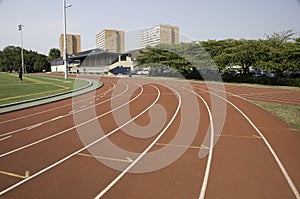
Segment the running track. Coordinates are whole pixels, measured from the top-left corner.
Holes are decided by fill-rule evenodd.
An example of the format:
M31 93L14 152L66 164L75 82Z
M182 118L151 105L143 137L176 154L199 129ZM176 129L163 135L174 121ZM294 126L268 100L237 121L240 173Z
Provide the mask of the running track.
M252 87L201 83L170 80L156 80L133 78L115 78L101 77L104 86L96 91L81 96L23 110L0 115L0 198L7 198L213 198L299 198L300 182L300 133L275 116L247 101L253 99L291 104L300 106L300 92L296 90L285 90L277 88L256 88Z

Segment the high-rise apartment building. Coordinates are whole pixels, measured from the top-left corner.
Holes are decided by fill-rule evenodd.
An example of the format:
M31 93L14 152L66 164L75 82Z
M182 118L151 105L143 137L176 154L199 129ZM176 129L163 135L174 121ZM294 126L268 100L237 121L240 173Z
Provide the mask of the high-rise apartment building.
M106 51L118 53L124 53L124 49L125 47L124 43L125 40L124 35L124 31L114 30L104 30L102 31L96 35L96 47L102 49Z
M159 25L159 26L145 30L141 33L141 44L142 48L144 48L148 46L154 46L158 44L175 44L179 43L179 27L175 26L165 25Z
M79 35L68 34L66 35L67 41L66 45L67 47L67 54L72 54L79 53L81 50L81 36ZM62 57L64 53L64 34L61 34L59 40L59 46L61 54Z

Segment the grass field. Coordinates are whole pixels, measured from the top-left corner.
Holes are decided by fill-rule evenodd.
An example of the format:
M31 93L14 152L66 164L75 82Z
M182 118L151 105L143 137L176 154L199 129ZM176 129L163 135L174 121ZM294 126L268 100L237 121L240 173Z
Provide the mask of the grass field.
M300 106L287 105L283 104L273 103L258 101L251 101L255 104L276 115L285 121L289 124L296 129L300 131Z
M76 80L76 88L74 88L74 84L75 80L71 79L66 80L60 77L54 77L38 75L23 75L23 82L19 82L18 74L10 73L0 73L0 105L12 103L31 99L43 97L56 94L73 90L84 86L88 84L88 82L84 80Z

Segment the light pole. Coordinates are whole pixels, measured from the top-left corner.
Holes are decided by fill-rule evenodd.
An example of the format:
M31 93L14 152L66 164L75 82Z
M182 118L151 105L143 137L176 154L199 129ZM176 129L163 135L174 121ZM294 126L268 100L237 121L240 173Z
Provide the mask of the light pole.
M22 72L24 75L24 63L23 48L23 41L22 28L25 27L21 24L18 25L19 30L21 33L21 52L22 66Z
M71 4L66 5L66 0L63 0L63 9L64 25L64 52L63 57L65 72L65 79L68 79L68 65L67 61L68 63L67 52L67 45L66 30L66 9L72 6Z

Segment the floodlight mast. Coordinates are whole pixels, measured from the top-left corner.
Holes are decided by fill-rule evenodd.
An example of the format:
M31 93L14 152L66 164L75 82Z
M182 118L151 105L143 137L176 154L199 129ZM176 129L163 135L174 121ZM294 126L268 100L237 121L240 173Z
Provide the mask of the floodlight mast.
M22 66L22 70L21 68L23 75L24 73L24 62L23 47L23 39L22 28L24 27L21 23L20 25L19 23L18 28L21 33L21 52Z
M65 79L68 79L68 65L67 48L67 39L66 34L67 36L66 31L66 9L72 6L71 4L66 5L66 0L63 0L63 15L64 21L63 19L64 23L64 48L63 59L65 71L65 76L64 74Z

